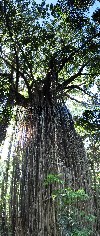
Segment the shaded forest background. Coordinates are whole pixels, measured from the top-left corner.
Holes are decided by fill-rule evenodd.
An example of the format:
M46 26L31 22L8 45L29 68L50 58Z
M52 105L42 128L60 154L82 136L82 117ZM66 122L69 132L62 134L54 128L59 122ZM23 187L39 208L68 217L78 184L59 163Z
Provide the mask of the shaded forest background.
M0 231L1 235L16 236L32 235L41 236L63 236L67 235L72 236L99 236L100 232L100 221L99 217L100 201L100 171L99 148L99 128L100 124L99 107L99 89L100 67L100 8L95 9L90 19L89 15L89 8L97 2L93 0L81 1L58 0L56 4L47 4L43 0L39 5L35 1L23 0L3 0L0 3L0 103L0 130L1 152L1 165L0 169L1 175L0 179L1 195L0 221L1 227Z

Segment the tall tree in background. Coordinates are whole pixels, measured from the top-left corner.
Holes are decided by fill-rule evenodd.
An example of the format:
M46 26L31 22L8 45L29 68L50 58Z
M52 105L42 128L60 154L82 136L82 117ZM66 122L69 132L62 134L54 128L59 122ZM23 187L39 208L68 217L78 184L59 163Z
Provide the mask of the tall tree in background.
M12 140L14 140L15 152L12 161L8 158L6 170L2 187L2 232L9 236L11 231L13 235L62 235L57 224L57 208L51 198L53 188L61 188L57 182L55 187L51 183L48 188L44 184L48 174L52 173L56 174L64 172L64 181L67 177L67 186L71 185L75 189L82 187L88 192L89 185L86 176L88 177L87 162L83 145L81 140L75 131L72 118L64 103L67 98L75 99L76 90L78 95L82 93L92 96L90 89L94 83L98 84L98 80L100 72L100 56L99 39L100 35L99 26L99 8L94 12L92 22L88 16L89 7L93 5L96 1L58 1L56 5L50 4L46 4L44 0L39 5L34 1L9 1L5 0L0 3L0 28L1 45L0 60L0 89L1 93L0 97L1 109L0 119L1 139L5 138L7 127L14 115L14 108L17 107L15 119L17 124L14 128L18 134L12 135L9 152L11 152L12 145ZM8 200L4 197L10 192L10 196ZM12 170L10 166L12 162Z

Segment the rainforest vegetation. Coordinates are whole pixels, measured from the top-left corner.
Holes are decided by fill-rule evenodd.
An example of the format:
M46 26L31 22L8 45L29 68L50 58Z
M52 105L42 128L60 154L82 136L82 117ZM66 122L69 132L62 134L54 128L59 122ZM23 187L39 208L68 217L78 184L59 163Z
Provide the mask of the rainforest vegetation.
M100 124L99 115L99 89L100 67L100 5L99 1L91 0L59 0L49 4L43 0L39 2L32 0L2 0L0 3L0 140L1 144L0 175L0 192L1 196L0 203L0 234L3 236L100 236L100 175L99 144L99 128Z

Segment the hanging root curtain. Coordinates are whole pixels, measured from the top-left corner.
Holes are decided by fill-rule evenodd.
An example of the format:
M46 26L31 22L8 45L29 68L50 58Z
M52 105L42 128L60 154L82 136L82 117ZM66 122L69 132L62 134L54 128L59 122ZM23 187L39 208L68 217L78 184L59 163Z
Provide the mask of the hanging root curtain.
M66 236L65 229L62 223L65 219L66 233L69 228L71 233L71 228L74 225L64 218L63 217L64 210L66 218L68 213L70 218L70 202L65 202L64 208L63 210L61 197L66 196L64 190L66 187L66 193L68 188L69 193L72 191L77 191L80 189L84 189L85 193L92 196L90 186L90 179L87 160L83 144L80 136L76 133L71 115L65 104L62 102L58 102L52 105L44 104L40 106L33 105L31 112L26 109L21 108L17 108L17 117L15 126L11 136L9 145L8 158L6 161L6 167L3 175L1 195L2 202L1 233L2 236L6 235L26 236L26 235L33 236ZM79 202L78 198L73 204L73 209L80 210L84 209L85 213L93 214L93 200L91 196L86 202ZM76 213L76 221L82 222L84 228L87 224L82 215L81 216L81 221ZM95 231L94 222L91 226ZM61 195L61 190L63 194Z

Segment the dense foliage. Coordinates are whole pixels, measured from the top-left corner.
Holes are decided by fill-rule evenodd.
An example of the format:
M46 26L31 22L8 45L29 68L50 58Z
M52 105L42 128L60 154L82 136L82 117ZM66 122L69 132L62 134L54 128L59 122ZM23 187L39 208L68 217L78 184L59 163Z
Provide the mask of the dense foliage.
M73 92L79 91L82 93L88 91L94 83L98 84L98 80L100 72L100 51L99 44L100 30L98 22L99 22L99 8L94 12L91 20L88 16L89 7L93 5L96 1L58 1L55 5L51 4L47 4L43 0L39 5L34 1L11 1L5 0L0 3L0 10L1 14L0 19L0 29L1 27L0 36L1 43L0 62L1 66L0 77L0 87L1 95L0 100L2 113L0 117L1 123L1 128L9 121L12 107L16 104L24 106L31 106L32 100L37 93L37 97L44 97L44 100L50 100L50 96L54 96L55 93L59 100L59 96L63 95L65 99L70 97L70 92L75 91Z
M2 173L1 194L1 212L2 210L1 235L22 235L50 236L60 236L71 235L76 236L99 235L99 220L99 181L100 179L98 169L99 161L98 142L99 114L99 106L97 97L99 84L100 68L100 47L99 43L100 37L100 8L95 9L95 0L74 1L64 0L59 0L54 4L48 4L43 0L38 4L32 0L3 0L0 3L0 97L0 141L4 140L6 136L7 127L12 124L11 132L9 141L8 154L8 158L4 164L4 173ZM82 141L74 129L74 125L71 114L65 105L66 99L70 105L70 100L75 102L75 111L77 108L77 102L80 102L83 112L80 116L75 116L75 122L77 129L82 135L84 139L89 137L88 160L86 157ZM94 11L90 19L89 10L94 5ZM97 94L92 92L93 85L96 85ZM63 175L59 179L59 173Z

